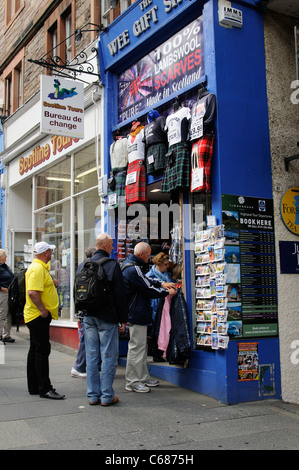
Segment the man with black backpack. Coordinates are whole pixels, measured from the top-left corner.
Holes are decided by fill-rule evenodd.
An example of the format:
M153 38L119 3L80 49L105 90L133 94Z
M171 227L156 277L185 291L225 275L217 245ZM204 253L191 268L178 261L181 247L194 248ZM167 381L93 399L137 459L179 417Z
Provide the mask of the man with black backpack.
M102 261L101 267L107 280L107 288L105 293L99 284L98 291L98 301L86 308L86 314L84 317L84 324L86 353L87 397L90 405L110 406L115 404L119 401L113 390L113 383L118 362L118 332L124 332L128 318L128 309L126 291L120 267L117 261L110 257L113 250L113 240L111 236L101 232L96 239L96 251L90 261L95 262ZM99 360L99 355L101 355L101 370L100 375L98 366ZM84 266L81 272L84 272Z

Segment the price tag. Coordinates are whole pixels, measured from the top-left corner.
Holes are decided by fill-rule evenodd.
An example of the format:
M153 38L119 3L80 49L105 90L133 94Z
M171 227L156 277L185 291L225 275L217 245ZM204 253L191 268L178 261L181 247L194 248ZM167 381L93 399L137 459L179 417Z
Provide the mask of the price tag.
M117 195L116 193L112 193L108 195L108 205L111 206L115 205L117 202Z
M203 185L203 168L196 168L196 169L192 171L192 175L191 190L193 191L202 187Z
M173 130L169 132L168 133L168 141L169 145L171 145L177 143L177 139L179 138L178 131L176 128L175 130Z
M135 183L137 180L137 171L127 174L126 179L126 185L129 185Z
M192 119L190 133L190 140L196 140L202 137L203 135L203 117L196 117Z

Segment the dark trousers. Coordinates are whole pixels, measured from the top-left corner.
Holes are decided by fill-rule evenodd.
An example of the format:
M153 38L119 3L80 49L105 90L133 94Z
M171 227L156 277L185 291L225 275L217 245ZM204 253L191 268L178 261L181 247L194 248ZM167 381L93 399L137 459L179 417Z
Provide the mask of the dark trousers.
M28 390L30 394L44 394L51 390L52 388L49 376L49 357L51 349L49 338L49 326L52 318L49 313L47 318L38 317L35 319L27 323L30 333L30 346L27 358L27 378Z

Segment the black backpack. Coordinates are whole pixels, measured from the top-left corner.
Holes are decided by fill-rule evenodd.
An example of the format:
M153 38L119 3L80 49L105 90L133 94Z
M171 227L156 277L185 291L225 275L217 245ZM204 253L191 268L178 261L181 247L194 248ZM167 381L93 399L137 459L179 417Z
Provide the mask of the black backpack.
M86 313L91 312L94 316L98 310L100 305L105 305L109 297L111 287L108 281L105 273L103 269L102 264L113 258L105 257L97 261L94 261L90 259L85 260L82 268L79 273L76 273L74 285L74 299L76 311L86 311Z
M26 301L26 296L25 277L26 269L22 269L17 273L15 274L13 279L11 283L8 288L8 308L12 316L13 321L17 323L17 332L19 329L19 324L20 320L23 315L23 312Z

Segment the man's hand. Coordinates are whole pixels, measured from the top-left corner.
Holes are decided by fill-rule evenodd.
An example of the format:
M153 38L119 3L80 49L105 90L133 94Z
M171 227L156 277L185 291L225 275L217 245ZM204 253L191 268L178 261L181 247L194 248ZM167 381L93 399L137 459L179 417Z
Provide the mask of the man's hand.
M176 293L176 289L172 288L168 289L169 296L170 295L175 295Z
M41 312L43 311L40 311L40 316L43 318L47 318L49 313L48 310L44 310L46 311Z
M162 285L163 288L168 290L171 289L175 289L176 285L175 283L169 282L163 282Z
M124 333L126 327L126 323L123 323L119 325L118 328L118 333Z
M28 294L30 298L40 312L40 316L43 318L47 318L49 312L45 307L41 299L41 295L40 291L28 290Z

